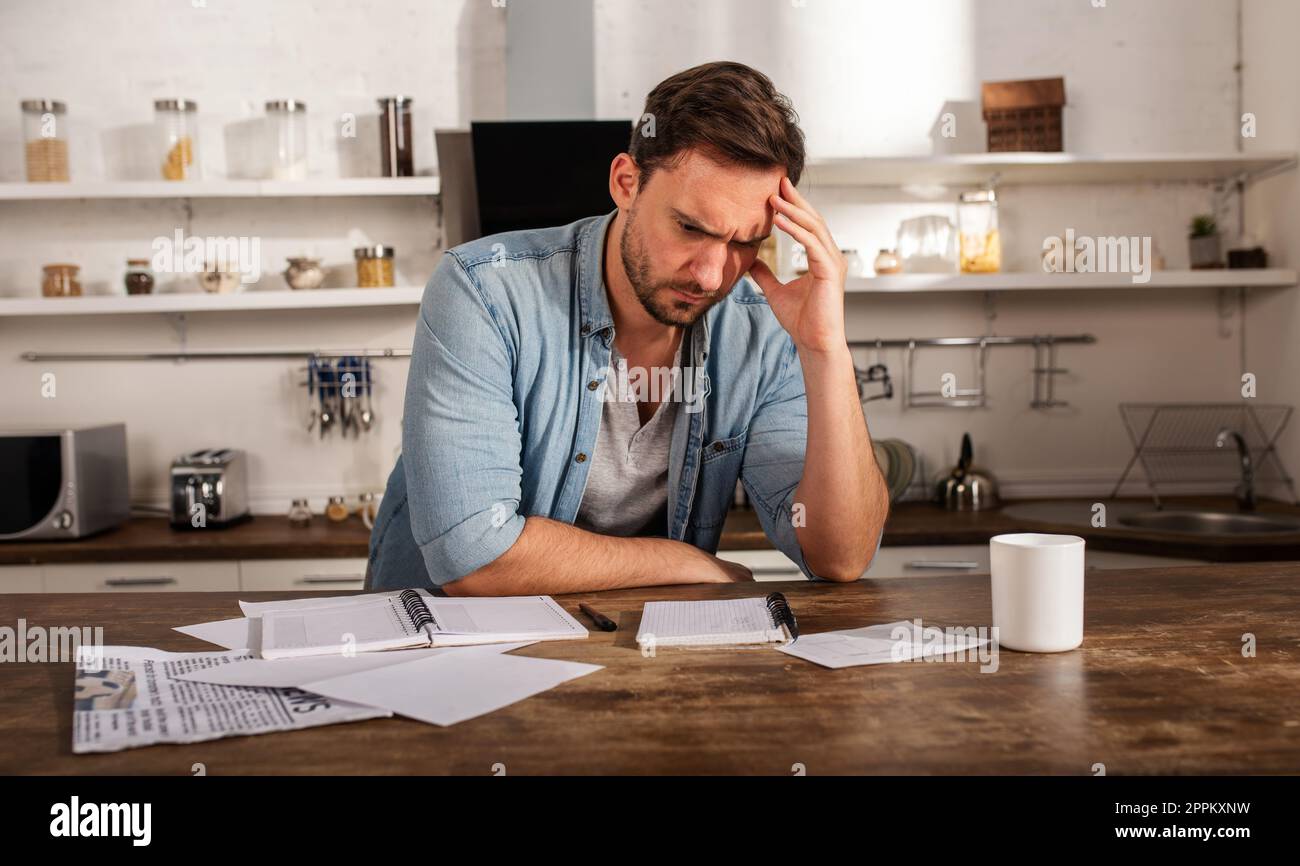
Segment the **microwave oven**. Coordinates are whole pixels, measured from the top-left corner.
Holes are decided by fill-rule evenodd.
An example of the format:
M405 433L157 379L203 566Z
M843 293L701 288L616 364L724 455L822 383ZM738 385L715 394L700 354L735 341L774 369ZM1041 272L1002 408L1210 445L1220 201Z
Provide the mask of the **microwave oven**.
M79 538L117 526L129 518L129 487L125 425L119 424L74 429L17 430L0 428L0 540L50 540Z

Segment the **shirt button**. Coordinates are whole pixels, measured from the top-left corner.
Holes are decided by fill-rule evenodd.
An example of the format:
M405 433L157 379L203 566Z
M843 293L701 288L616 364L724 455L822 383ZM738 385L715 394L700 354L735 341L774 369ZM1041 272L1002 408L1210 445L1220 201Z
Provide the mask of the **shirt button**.
M724 445L720 442L715 442L711 449L715 452L720 452L724 450Z
M594 380L588 383L588 390L593 391L597 390L598 386L598 381Z
M584 324L580 327L580 332L583 336L589 334L591 329L589 324Z
M584 453L578 453L575 458L576 463L584 463L588 456Z

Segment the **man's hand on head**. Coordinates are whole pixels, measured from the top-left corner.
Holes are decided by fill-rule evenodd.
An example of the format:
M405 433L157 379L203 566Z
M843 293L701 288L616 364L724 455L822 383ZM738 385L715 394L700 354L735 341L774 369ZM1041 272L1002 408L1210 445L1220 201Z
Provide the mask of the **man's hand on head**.
M763 291L774 314L801 352L828 353L843 349L846 345L844 317L844 297L847 266L824 220L787 178L782 178L779 194L774 194L769 201L775 212L774 225L784 231L807 249L809 267L808 272L787 283L782 283L762 261L756 261L749 272Z

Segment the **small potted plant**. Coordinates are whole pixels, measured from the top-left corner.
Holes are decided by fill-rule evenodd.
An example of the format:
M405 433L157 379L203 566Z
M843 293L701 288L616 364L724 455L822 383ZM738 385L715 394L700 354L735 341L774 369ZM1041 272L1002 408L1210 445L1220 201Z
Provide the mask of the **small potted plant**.
M1220 244L1220 235L1218 234L1216 221L1212 215L1205 214L1194 217L1190 225L1189 244L1190 268L1195 269L1209 269L1222 267Z

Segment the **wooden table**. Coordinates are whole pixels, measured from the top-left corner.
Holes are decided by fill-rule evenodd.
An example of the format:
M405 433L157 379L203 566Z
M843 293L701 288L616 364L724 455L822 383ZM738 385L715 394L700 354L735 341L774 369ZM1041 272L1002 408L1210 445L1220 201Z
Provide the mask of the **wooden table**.
M606 669L489 715L444 729L397 718L185 745L163 745L104 755L71 754L72 664L0 663L0 773L189 774L192 763L203 762L209 774L489 774L499 762L510 775L659 773L788 774L800 763L808 773L1000 774L1011 773L1091 774L1100 762L1110 775L1156 773L1300 774L1300 562L1098 572L1087 575L1086 643L1076 651L1051 656L1001 651L997 673L981 673L978 662L910 663L828 670L768 649L660 649L655 658L643 658L633 640L643 602L653 599L735 598L779 588L786 593L806 633L921 617L926 625L983 626L990 620L989 577L982 575L866 581L846 585L796 584L701 586L560 597L573 614L584 599L622 624L616 633L593 632L587 641L533 645L522 654L595 663ZM151 594L0 595L0 626L105 626L105 642L183 651L213 650L212 646L172 631L170 627L237 615L236 593ZM1241 655L1246 632L1255 636L1256 657ZM242 594L266 601L289 593Z

